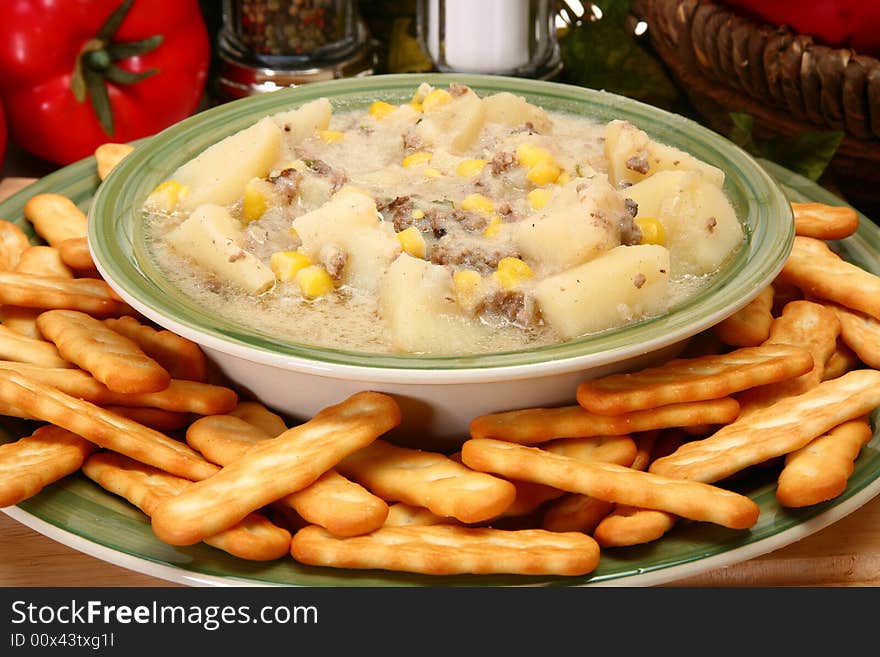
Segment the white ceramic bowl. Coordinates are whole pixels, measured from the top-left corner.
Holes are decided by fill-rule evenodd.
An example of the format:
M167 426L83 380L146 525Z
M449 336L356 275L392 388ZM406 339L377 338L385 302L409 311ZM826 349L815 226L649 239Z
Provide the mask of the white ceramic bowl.
M371 389L394 394L404 411L404 423L394 434L402 442L427 446L448 445L466 439L470 420L483 413L516 408L573 404L578 383L590 377L641 367L675 355L692 336L740 309L778 274L790 250L794 233L790 206L777 184L750 156L725 139L685 118L604 92L546 82L493 76L431 74L382 76L318 83L235 101L195 115L139 145L100 186L89 211L89 243L100 274L131 306L158 324L199 343L215 363L233 381L271 407L295 419L303 419L359 390ZM374 100L405 103L421 81L444 87L453 80L470 86L481 95L510 90L547 109L581 114L602 121L626 118L656 139L678 147L722 169L726 175L725 189L744 228L746 242L710 285L663 316L569 342L522 351L466 357L430 357L357 353L284 342L202 309L169 282L148 255L140 210L147 195L177 168L210 145L267 115L327 96L337 111L366 106Z

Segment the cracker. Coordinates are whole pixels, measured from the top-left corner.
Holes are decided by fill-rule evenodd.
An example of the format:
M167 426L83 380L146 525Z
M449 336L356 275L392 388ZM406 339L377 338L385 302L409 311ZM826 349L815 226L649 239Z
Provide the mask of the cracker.
M311 484L351 453L365 446L401 422L400 408L390 396L373 392L363 392L353 395L341 403L324 409L309 421L288 430L277 437L252 446L245 455L226 466L214 476L199 482L176 497L168 500L159 507L153 517L153 527L159 539L175 545L191 544L224 530L238 522L249 513Z
M96 170L99 178L102 182L117 164L134 150L133 146L129 144L108 142L100 145L95 149L94 154L96 162Z
M737 397L741 407L741 416L768 405L784 397L798 395L818 385L824 378L825 364L837 348L837 341L840 333L841 325L835 313L824 305L804 300L790 302L785 307L780 316L773 321L770 334L765 344L786 344L806 349L812 355L813 367L808 371L798 376L762 386L757 386L745 391Z
M685 443L672 454L653 462L649 471L671 477L707 482L719 481L748 467L794 451L836 426L869 413L880 405L880 372L873 370L855 370L835 379L824 381L814 388L798 396L785 398L767 407L758 410L720 429L709 438Z
M845 260L831 250L826 242L808 237L797 236L790 254L778 277L782 280L798 286L808 296L833 302L880 319L880 277Z
M65 368L74 366L60 355L54 344L45 340L26 336L11 329L4 325L0 325L0 358L22 362L45 367L52 367Z
M397 502L389 506L387 515L384 526L392 526L431 525L454 524L456 520L436 515L425 508L407 504L402 502Z
M802 507L820 503L838 497L846 488L847 482L854 469L854 463L862 448L874 436L869 422L864 417L843 423L786 456L784 466L779 476L776 497L780 504L786 507Z
M674 527L677 517L669 512L619 505L600 521L593 532L593 537L601 547L617 547L637 545L657 540Z
M823 380L836 378L851 370L859 368L862 364L861 360L856 353L839 338L838 339L836 349L829 357L825 364L823 371Z
M116 405L136 407L148 407L177 412L207 415L226 413L234 408L238 399L235 391L227 387L193 381L173 379L165 389L152 393L121 393L112 391L86 372L78 369L48 368L10 361L0 361L0 370L15 371L25 375L31 379L56 388L69 395L103 406Z
M340 472L389 502L401 501L426 508L438 515L452 517L466 523L480 522L499 516L513 503L516 493L514 484L481 472L476 472L440 453L400 447L383 440L377 440L342 460L337 467Z
M424 526L386 526L368 535L338 539L319 527L311 526L302 529L294 535L291 545L293 559L305 564L349 569L376 569L411 572L433 575L474 574L581 575L594 571L599 562L599 548L593 539L581 533L557 533L537 529L512 531L444 525Z
M235 416L260 429L271 437L277 436L287 430L287 426L283 418L278 414L272 411L259 401L251 400L239 401L236 407L229 412L229 415Z
M27 308L15 306L5 305L0 308L0 323L10 330L15 332L20 335L35 339L41 340L42 338L36 325L36 317L43 311L39 309Z
M554 408L530 408L483 415L476 418L470 423L470 435L474 438L498 438L522 444L537 444L558 438L620 435L672 427L709 424L722 424L734 420L739 412L739 404L734 398L728 398L673 404L656 408L613 416L592 413L580 406L569 406Z
M757 347L745 347L723 354L684 359L674 359L662 365L630 373L617 374L582 382L577 389L577 402L591 413L613 415L654 408L668 404L721 398L755 386L776 382L804 374L813 367L813 359L808 351L793 345L767 343Z
M0 507L4 507L14 505L37 494L46 486L78 470L88 455L95 450L94 444L73 433L61 428L50 425L44 425L35 430L31 435L12 442L0 445Z
M138 423L164 433L174 432L188 426L192 420L191 416L187 413L168 411L156 408L130 406L104 405L105 410L128 418Z
M773 317L774 290L772 284L763 288L759 294L744 307L715 325L713 329L724 344L736 347L748 347L759 346L768 338Z
M185 478L195 480L210 476L218 470L217 466L207 461L186 445L163 434L83 400L76 398L10 370L1 370L0 375L0 399L24 412L29 417L45 421L73 432L98 445Z
M142 351L137 343L109 328L105 323L82 312L66 310L53 310L42 313L37 320L38 328L45 337L55 343L62 356L91 374L111 391L123 393L148 393L164 390L170 384L171 376L161 365Z
M101 452L90 457L83 466L83 473L103 488L126 499L150 517L163 500L178 495L192 485L192 482L112 452ZM205 539L205 543L246 560L265 561L281 558L289 552L291 536L288 531L274 524L261 514L252 512L236 526Z
M97 271L96 266L92 258L86 236L75 237L64 240L58 243L57 247L60 257L66 266L80 274L90 274Z
M534 447L529 447L492 439L469 439L462 447L463 463L476 470L495 473L505 477L535 482L621 504L664 511L694 520L711 522L735 529L745 529L755 525L760 510L751 499L743 495L701 482L676 479L607 463L579 461Z
M120 317L109 318L104 320L109 328L137 343L144 352L159 363L176 379L204 382L207 380L207 361L204 353L197 343L164 329L156 329L143 323L128 314Z
M23 252L14 271L18 273L32 274L42 276L69 278L74 278L74 272L64 262L58 249L54 247L43 245L33 245Z
M23 210L25 216L32 224L36 233L41 237L51 246L57 247L60 243L67 239L87 236L87 217L76 205L71 199L63 195L54 193L42 193L32 196L25 204Z
M615 503L586 495L574 493L569 493L549 504L541 521L541 527L550 531L564 532L569 531L577 531L592 534L599 522L615 508Z
M68 309L81 311L96 317L116 316L130 312L129 308L104 281L92 278L69 278L0 271L0 303L40 309Z
M834 240L841 239L851 236L857 231L859 224L858 214L853 208L846 206L833 206L816 202L804 203L792 202L791 206L794 214L795 230L796 235L825 240Z
M23 253L31 247L31 243L26 233L16 224L12 222L4 220L0 220L0 270L9 271L15 270Z
M830 305L840 323L840 336L842 341L860 360L871 368L880 369L880 321L876 318L854 310L837 305Z

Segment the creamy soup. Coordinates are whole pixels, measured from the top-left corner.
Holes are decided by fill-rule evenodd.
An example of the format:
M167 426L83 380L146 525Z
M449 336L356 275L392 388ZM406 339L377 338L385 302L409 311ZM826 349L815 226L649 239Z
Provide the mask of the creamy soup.
M507 92L483 97L456 83L443 90L423 84L408 103L395 106L378 100L365 110L336 112L326 98L268 117L214 145L183 166L151 194L144 207L151 254L164 273L199 304L224 317L283 340L315 346L372 352L455 355L507 351L564 341L658 315L703 286L742 243L743 230L722 190L724 172L679 150L655 141L637 127L621 120L601 124L584 117L547 111Z

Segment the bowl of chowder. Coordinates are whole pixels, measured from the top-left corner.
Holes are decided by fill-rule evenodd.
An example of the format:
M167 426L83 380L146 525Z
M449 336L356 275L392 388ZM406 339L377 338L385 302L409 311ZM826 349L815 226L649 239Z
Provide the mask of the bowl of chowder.
M294 419L303 419L355 392L371 388L396 396L405 418L397 433L402 442L448 443L465 439L471 419L489 411L573 403L576 384L587 378L647 365L676 355L689 338L739 310L778 274L791 247L794 232L790 206L777 185L749 155L718 135L685 118L609 93L541 81L474 75L430 74L381 76L312 84L235 101L195 115L140 144L100 185L89 213L89 243L98 271L126 301L147 318L200 344L217 367L244 391Z

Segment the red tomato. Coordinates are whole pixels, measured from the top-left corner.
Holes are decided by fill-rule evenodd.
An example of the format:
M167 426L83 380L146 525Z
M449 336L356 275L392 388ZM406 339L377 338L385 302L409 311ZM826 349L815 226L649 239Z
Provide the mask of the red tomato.
M0 165L2 165L5 155L6 142L7 138L5 116L3 110L3 106L0 102Z
M787 25L798 33L811 35L826 45L834 47L849 47L861 54L880 56L880 2L876 0L814 0L807 2L800 0L724 0L726 4L738 7L767 22L777 25Z
M92 154L95 148L105 142L126 142L153 134L195 112L206 84L210 58L210 42L198 0L85 0L3 0L0 4L0 91L4 98L10 139L31 153L63 165ZM106 120L102 125L91 93L79 100L74 91L77 68L85 72L78 81L89 79L105 89L111 123ZM116 30L103 40L95 40L107 20L118 8L123 19ZM154 71L143 79L131 80L131 74L142 74ZM136 43L159 35L150 43Z

